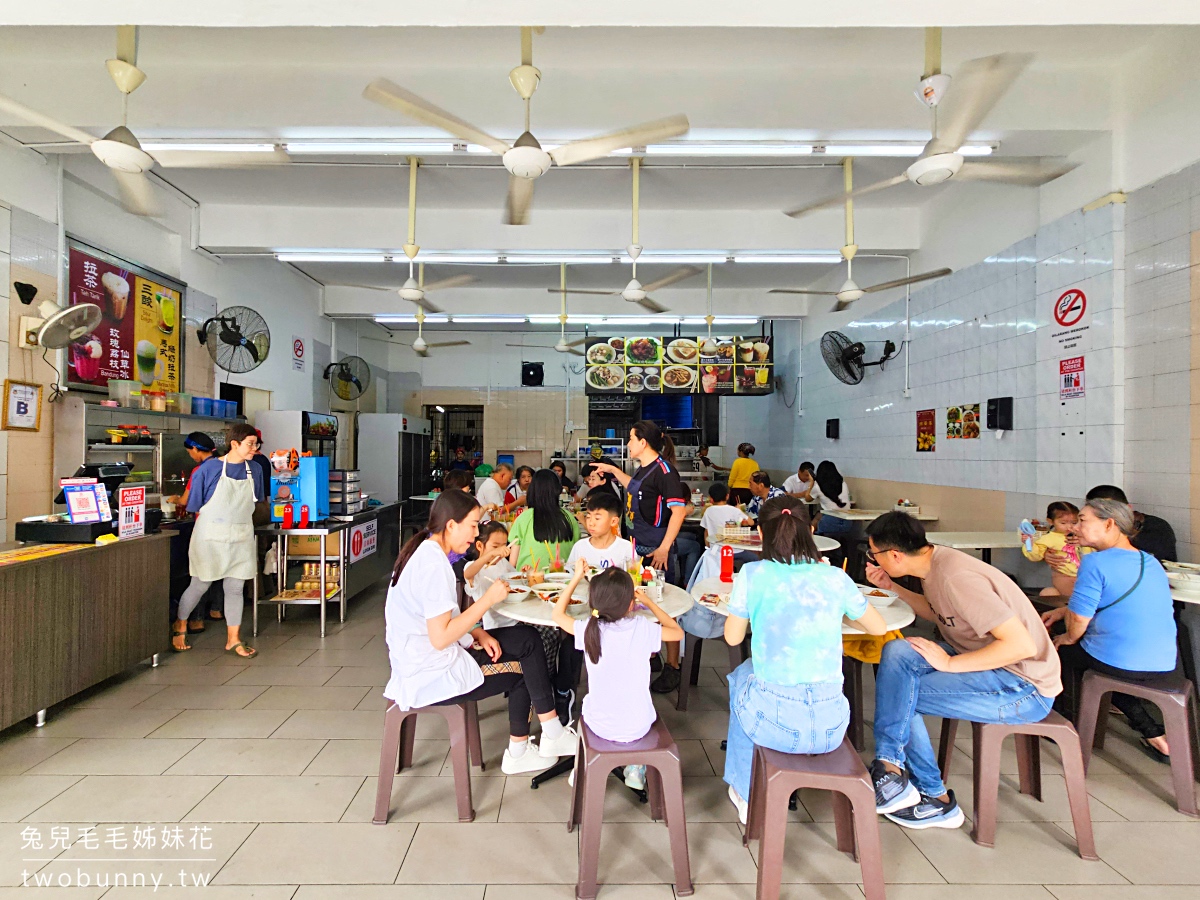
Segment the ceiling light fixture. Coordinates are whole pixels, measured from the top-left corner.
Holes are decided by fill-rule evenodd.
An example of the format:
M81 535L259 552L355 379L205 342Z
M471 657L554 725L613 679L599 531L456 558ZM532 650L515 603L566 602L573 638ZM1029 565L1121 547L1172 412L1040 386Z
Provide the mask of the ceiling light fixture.
M904 157L915 158L920 156L926 145L922 142L897 141L893 142L834 143L818 144L815 153L827 156L850 157ZM970 143L962 146L958 152L964 156L974 157L991 155L997 147L993 143Z
M362 253L282 252L276 254L276 259L282 262L290 262L363 263L387 263L388 257L381 253L370 254Z
M393 325L416 324L417 320L415 315L395 314L397 315L383 315L374 317L373 321L378 324L383 325ZM445 324L449 322L449 317L445 315L433 314L426 314L424 320L426 324Z
M495 253L460 252L450 251L423 251L420 255L420 261L426 263L455 264L496 264L500 262L500 255ZM407 264L408 260L402 251L397 251L392 254L396 262Z
M292 155L341 155L345 154L358 155L403 155L410 154L443 155L454 153L459 145L449 141L395 141L382 140L378 141L337 141L287 142L284 146L286 152Z
M743 263L758 264L763 263L786 264L835 264L841 262L842 258L839 253L833 251L823 252L800 253L742 252L736 253L729 259L735 263Z
M639 255L638 264L694 264L723 263L727 261L729 255L724 251L644 251ZM629 264L634 261L628 254L623 252L620 258L622 263Z
M444 407L440 405L435 405L435 410L440 413L444 413L445 411Z
M500 315L496 316L478 315L461 315L455 314L450 316L450 321L456 324L517 324L525 322L526 317L522 315Z
M158 152L201 152L274 153L278 147L272 143L248 143L226 142L201 143L195 142L180 143L162 142L146 142L141 144L143 150L151 154Z
M518 265L557 265L561 264L574 265L613 264L617 259L617 255L612 253L599 253L592 255L569 251L567 256L551 251L535 253L513 253L505 254L504 259L507 264Z

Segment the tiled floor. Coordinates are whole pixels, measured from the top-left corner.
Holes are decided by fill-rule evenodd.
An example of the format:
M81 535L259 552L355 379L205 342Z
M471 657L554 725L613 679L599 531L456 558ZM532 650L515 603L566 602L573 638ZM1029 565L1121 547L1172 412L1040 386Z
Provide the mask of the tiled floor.
M487 771L472 775L477 822L458 825L444 724L421 722L412 768L396 779L389 825L371 825L388 660L382 634L382 592L352 603L348 622L320 640L312 614L267 624L257 642L261 655L250 663L222 653L218 629L193 637L193 652L165 655L159 668L140 667L52 711L44 729L21 725L0 734L0 900L20 896L22 881L67 885L85 876L92 885L69 892L72 898L188 897L194 877L210 879L205 897L224 900L570 900L576 875L576 837L565 831L568 797L565 778L530 791L528 776L507 779L498 771L507 722L502 700L489 701L480 709ZM968 830L912 832L881 822L889 899L898 900L1178 900L1194 897L1200 881L1200 823L1174 811L1168 770L1142 755L1121 721L1114 721L1111 740L1088 774L1100 862L1084 862L1076 855L1063 782L1054 749L1044 752L1046 799L1042 804L1017 793L1011 747L1004 756L996 848L987 851L971 843ZM685 714L660 697L659 708L683 752L691 866L699 900L747 900L754 895L757 847L746 850L721 778L727 703L721 670L706 667ZM600 873L607 900L673 900L666 829L651 822L646 808L614 781L608 791ZM829 798L807 791L788 828L783 897L861 900L858 866L835 849ZM970 815L970 732L964 728L950 781ZM146 878L146 888L119 886L118 876ZM68 828L69 848L54 838ZM79 837L91 827L96 847Z

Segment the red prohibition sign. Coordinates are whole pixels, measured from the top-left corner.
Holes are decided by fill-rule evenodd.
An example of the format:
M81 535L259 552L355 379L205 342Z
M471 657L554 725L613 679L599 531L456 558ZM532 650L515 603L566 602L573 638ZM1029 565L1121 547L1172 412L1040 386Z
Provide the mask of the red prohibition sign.
M1085 294L1077 289L1070 289L1062 294L1055 303L1054 312L1055 321L1061 326L1070 327L1078 323L1082 318L1086 310L1087 302Z
M304 355L304 342L300 339L294 340L293 349L294 356L299 359L302 359Z
M351 548L352 554L356 556L361 553L363 546L363 535L361 531L354 533L351 538Z

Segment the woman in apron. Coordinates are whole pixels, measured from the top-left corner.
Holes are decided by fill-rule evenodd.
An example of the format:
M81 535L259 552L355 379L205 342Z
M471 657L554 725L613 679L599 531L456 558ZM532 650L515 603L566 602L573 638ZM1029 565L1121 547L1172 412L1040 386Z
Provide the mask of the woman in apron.
M260 445L254 428L238 422L229 429L230 449L225 457L208 460L195 470L188 506L189 511L197 513L197 522L192 535L189 551L191 582L180 599L172 636L172 649L180 653L191 649L186 640L186 620L211 584L221 580L225 600L224 609L227 627L226 650L243 658L253 658L258 652L240 640L239 633L244 603L243 592L244 582L256 576L256 549L253 520L255 502L265 499L266 493L260 468L249 463Z

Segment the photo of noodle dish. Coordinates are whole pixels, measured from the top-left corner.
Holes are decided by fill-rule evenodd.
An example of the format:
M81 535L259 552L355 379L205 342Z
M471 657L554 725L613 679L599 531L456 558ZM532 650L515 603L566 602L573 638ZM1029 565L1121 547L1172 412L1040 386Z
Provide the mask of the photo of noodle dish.
M591 387L601 390L612 390L619 389L624 385L625 376L621 367L614 365L599 365L588 368L586 380Z

